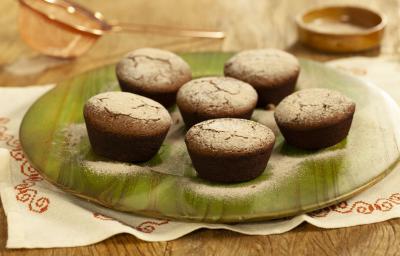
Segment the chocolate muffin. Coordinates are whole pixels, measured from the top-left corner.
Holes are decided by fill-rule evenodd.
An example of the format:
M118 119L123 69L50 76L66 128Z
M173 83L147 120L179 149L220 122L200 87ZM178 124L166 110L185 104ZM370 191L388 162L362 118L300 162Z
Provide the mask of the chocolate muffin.
M208 77L192 80L181 87L177 95L177 104L185 123L188 128L197 123L210 119L229 117L234 118L250 119L257 102L257 93L250 85L236 79L224 77Z
M127 54L116 66L116 74L122 91L130 92L144 96L155 100L166 107L172 106L175 102L177 91L183 84L191 80L192 77L190 67L182 58L171 52L158 49L148 48L141 48L133 51Z
M305 149L318 149L328 147L336 144L346 137L350 129L355 109L355 103L350 99L339 92L327 89L314 88L299 91L285 98L277 107L274 115L278 126L282 134L288 143L297 147Z
M258 102L257 106L265 108L269 104L277 104L285 97L293 92L296 84L300 69L298 60L292 55L286 52L276 49L261 49L257 50L249 50L241 52L235 55L225 63L224 72L226 76L237 78L252 85L256 90L258 94Z
M194 167L200 177L214 182L229 183L241 182L253 179L259 176L265 169L273 148L275 141L275 137L272 131L265 126L254 121L242 119L224 118L208 120L197 124L190 128L185 137L187 148Z
M151 159L158 151L171 125L171 118L167 110L160 104L150 99L134 94L123 92L106 92L94 96L88 100L84 107L84 117L90 142L94 152L99 155L115 160L127 162L142 162Z

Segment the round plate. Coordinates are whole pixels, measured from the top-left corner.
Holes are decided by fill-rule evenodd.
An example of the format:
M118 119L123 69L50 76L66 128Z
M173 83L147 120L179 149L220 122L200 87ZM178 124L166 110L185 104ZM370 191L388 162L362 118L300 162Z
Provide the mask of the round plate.
M328 206L350 197L380 180L392 169L399 159L400 117L397 105L381 90L364 82L314 62L301 60L301 75L296 89L315 87L331 88L340 91L355 101L357 106L352 126L347 139L332 147L317 151L304 151L287 145L279 132L272 156L265 171L260 177L248 182L229 185L210 183L197 177L191 165L183 139L185 130L176 107L170 110L174 123L165 142L156 156L148 162L137 165L131 165L113 162L95 155L91 150L82 116L83 105L88 98L100 92L118 89L113 66L104 67L81 75L62 83L42 97L31 107L25 116L20 129L20 136L23 149L32 163L48 181L67 191L111 208L148 216L208 222L240 222L270 219L294 215ZM191 66L195 77L222 74L223 63L231 54L213 53L182 54ZM264 123L275 129L271 111L257 110L253 116L254 120Z

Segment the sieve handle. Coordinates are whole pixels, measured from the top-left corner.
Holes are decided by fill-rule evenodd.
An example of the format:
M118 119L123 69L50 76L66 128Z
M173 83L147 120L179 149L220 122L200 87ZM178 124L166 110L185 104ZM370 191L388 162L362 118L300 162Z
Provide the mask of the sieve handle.
M125 23L114 22L110 22L111 27L111 31L116 32L144 33L155 34L160 34L164 35L177 36L199 38L222 39L225 37L225 33L221 31L211 31L196 29L189 29L176 27L156 25L139 24Z

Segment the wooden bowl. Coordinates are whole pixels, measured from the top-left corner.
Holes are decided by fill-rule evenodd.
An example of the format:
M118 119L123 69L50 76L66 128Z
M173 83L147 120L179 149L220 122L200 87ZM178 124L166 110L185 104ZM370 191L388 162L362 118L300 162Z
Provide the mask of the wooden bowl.
M347 53L363 51L378 47L382 39L386 22L386 18L382 15L376 12L363 7L347 6L330 6L309 10L297 16L296 20L298 31L298 37L301 42L315 49L328 52L339 53Z

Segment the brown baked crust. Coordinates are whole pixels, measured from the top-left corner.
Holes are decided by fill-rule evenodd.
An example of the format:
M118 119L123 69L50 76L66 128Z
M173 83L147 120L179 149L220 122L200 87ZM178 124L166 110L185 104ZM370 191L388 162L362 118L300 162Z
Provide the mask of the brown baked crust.
M309 130L295 130L278 124L278 126L287 143L292 145L303 149L314 150L329 147L334 145L346 138L349 132L352 123L353 115L333 125L327 127L317 128Z
M230 114L222 115L213 117L212 115L205 115L201 113L197 112L189 111L191 112L184 110L186 109L180 109L180 113L187 129L188 129L194 125L207 120L219 118L230 118L247 119L247 120L251 119L254 109L255 108L251 109L250 109Z
M342 140L347 136L350 129L355 109L355 103L350 99L343 95L339 92L331 90L319 88L312 88L299 91L285 98L277 107L274 114L276 122L287 143L305 149L318 149L328 147L336 144Z
M271 49L246 50L235 55L225 63L224 70L224 74L227 76L239 79L252 85L258 93L259 97L257 106L264 107L268 104L277 104L286 96L293 92L300 72L300 67L297 59L292 55L286 52L276 49Z
M84 107L84 117L90 142L93 150L96 154L107 157L114 160L129 162L139 162L146 161L153 157L159 149L168 131L171 124L171 119L166 109L158 103L150 99L129 93L123 92L109 92L99 94L88 100Z
M141 88L132 86L133 85L126 82L122 79L117 79L119 80L119 84L122 91L127 92L138 94L156 101L163 105L163 106L168 108L175 104L177 91L169 92L150 92Z
M296 130L306 130L327 127L338 123L350 117L354 114L356 105L351 99L337 91L323 88L311 88L298 91L285 98L276 108L274 114L276 122L281 125Z
M236 79L227 77L207 77L193 80L181 87L177 96L177 104L187 128L189 128L195 124L209 119L222 118L233 118L250 119L256 105L258 96L256 92L251 85Z
M149 160L157 153L165 138L167 133L154 134L151 136L136 136L117 133L112 133L105 131L91 123L88 118L85 118L88 135L93 151L97 154L117 161L130 162L144 162Z
M197 172L199 177L210 181L222 183L234 183L243 182L254 179L263 173L266 167L272 151L273 147L272 147L261 153L249 155L235 156L215 157L199 154L195 152L189 153L192 160L193 165Z
M141 48L128 53L124 58L119 61L116 67L116 75L122 91L130 92L142 95L153 99L168 107L172 105L175 101L176 91L185 83L191 80L192 77L189 65L180 57L172 52L151 48Z
M258 87L257 92L259 96L259 99L257 103L257 107L264 108L269 104L278 105L281 100L292 93L295 89L296 83L298 78L298 74L290 77L284 82L281 83L279 87Z
M194 125L188 132L185 137L185 142L194 167L200 177L211 181L224 183L243 182L257 177L264 171L269 159L275 142L275 137L272 131L268 128L258 123L249 120L225 118L210 120Z

